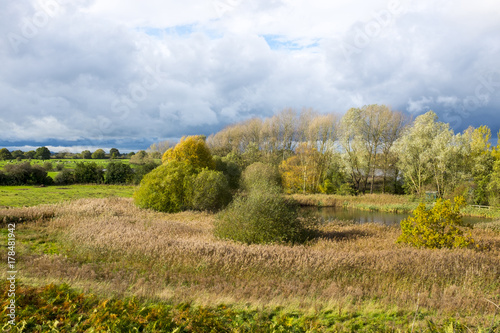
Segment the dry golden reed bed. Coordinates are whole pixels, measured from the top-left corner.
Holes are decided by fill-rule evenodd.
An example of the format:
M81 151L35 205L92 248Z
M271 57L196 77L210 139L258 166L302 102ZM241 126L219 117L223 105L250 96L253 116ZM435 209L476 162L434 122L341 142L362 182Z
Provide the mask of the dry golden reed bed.
M51 282L67 282L72 286L104 295L135 295L155 300L159 299L208 305L234 303L251 306L280 306L307 311L330 308L342 311L353 309L359 310L372 308L414 310L417 304L421 311L430 311L437 314L458 316L466 322L474 322L486 315L492 316L496 309L487 300L500 304L500 234L497 229L475 228L472 235L485 247L480 250L423 250L395 244L400 231L396 228L373 224L357 225L348 223L327 225L322 228L323 237L301 246L271 245L246 245L215 239L212 234L214 215L194 212L171 214L159 213L136 208L130 199L110 198L106 199L85 199L63 204L0 210L0 219L23 221L18 227L19 270L24 281L33 284L45 284ZM43 254L37 244L49 241L59 254Z

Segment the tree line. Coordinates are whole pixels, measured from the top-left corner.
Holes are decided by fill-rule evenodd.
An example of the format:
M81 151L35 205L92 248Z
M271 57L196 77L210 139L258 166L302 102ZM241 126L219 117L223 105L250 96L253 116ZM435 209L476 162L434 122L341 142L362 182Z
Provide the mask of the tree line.
M475 128L470 127L461 133L454 133L449 124L438 121L437 115L430 111L413 119L384 105L367 105L360 108L351 108L342 116L335 114L320 114L310 109L305 109L300 112L287 108L272 117L263 119L255 118L229 126L217 133L209 136L205 141L215 157L231 163L241 170L256 162L268 163L279 170L285 191L289 193L327 193L350 194L381 192L399 194L405 193L421 196L431 190L441 197L451 197L462 194L470 203L497 205L500 192L500 147L491 145L491 130L486 126Z

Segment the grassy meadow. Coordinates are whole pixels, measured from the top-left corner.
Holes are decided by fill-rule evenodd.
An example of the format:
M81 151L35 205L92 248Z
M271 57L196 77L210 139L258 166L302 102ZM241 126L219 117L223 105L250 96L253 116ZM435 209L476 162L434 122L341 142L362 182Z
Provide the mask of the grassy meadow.
M42 204L50 204L84 198L131 197L136 188L134 185L79 185L43 186L0 186L0 207L13 207L34 206Z
M167 331L194 332L321 332L325 331L358 332L470 332L498 332L500 328L499 310L494 304L500 304L500 222L488 222L474 227L473 236L482 245L477 249L445 250L416 249L395 243L400 228L369 224L333 223L321 226L317 238L304 245L247 245L215 239L212 233L215 214L191 212L169 214L137 209L130 198L109 198L91 198L32 207L0 209L0 221L17 221L16 244L21 290L25 290L30 299L20 298L21 303L39 302L39 307L27 307L18 317L18 327L25 325L25 331L46 331L54 325L67 332L72 331L82 332L90 328L100 331L130 331L134 328L151 332ZM6 253L2 251L2 260L7 261ZM7 238L4 224L2 239Z

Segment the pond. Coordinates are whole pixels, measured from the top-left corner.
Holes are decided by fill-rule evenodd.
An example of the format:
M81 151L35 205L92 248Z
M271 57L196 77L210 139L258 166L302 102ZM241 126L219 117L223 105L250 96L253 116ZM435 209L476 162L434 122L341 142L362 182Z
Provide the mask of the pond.
M351 208L335 207L300 207L300 215L311 214L315 217L319 218L321 222L326 223L336 220L354 221L354 222L359 224L371 222L377 223L390 226L399 225L400 221L408 217L411 213L394 213L382 212L368 211ZM490 219L478 217L462 217L465 222L473 224L490 220Z

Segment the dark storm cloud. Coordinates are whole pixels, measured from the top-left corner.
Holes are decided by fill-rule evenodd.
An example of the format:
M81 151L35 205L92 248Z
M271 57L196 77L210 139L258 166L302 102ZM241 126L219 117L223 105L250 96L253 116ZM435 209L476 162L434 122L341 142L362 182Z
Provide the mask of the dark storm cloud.
M0 15L0 127L0 146L13 146L20 143L85 146L108 146L147 147L149 142L195 133L210 134L229 124L255 116L266 117L285 107L311 107L322 112L345 112L348 108L372 103L387 104L416 116L433 108L442 121L450 122L458 131L472 125L486 124L496 130L500 124L498 115L500 83L499 12L491 9L489 1L472 4L461 2L420 2L416 4L394 1L319 3L316 7L304 1L249 4L236 0L217 0L213 3L193 0L188 4L197 10L185 11L187 4L149 0L139 6L137 2L89 1L22 0L6 4Z

